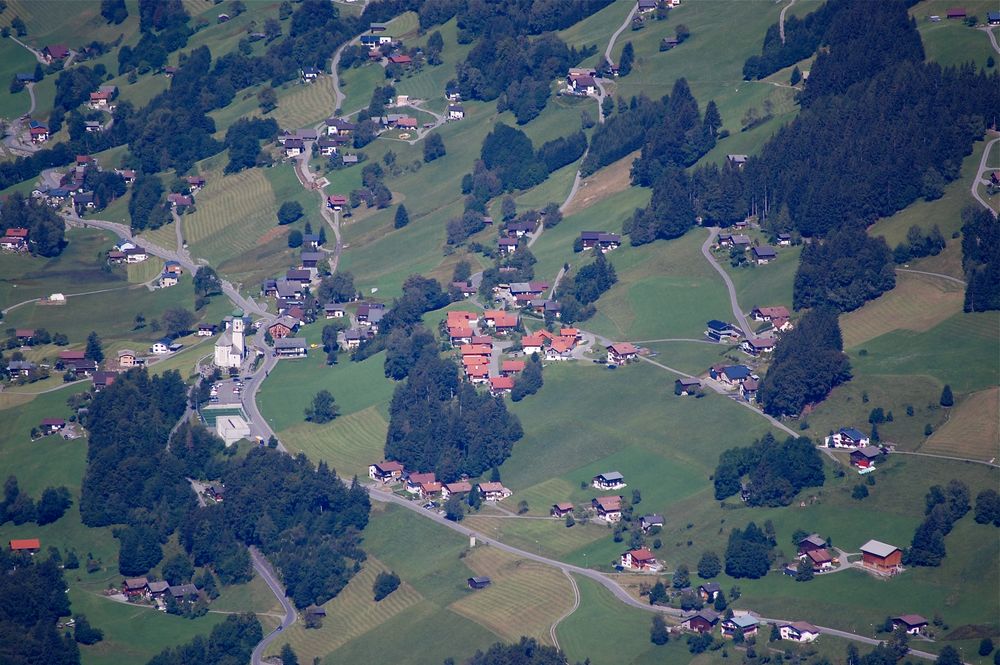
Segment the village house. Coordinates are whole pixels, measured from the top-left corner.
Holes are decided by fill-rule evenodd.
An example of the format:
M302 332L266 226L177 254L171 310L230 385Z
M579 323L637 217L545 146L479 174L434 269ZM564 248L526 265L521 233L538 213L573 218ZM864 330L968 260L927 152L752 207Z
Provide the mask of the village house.
M149 592L148 581L147 577L139 577L137 578L127 578L123 580L121 587L122 593L130 600L138 599L147 597Z
M835 560L827 548L810 550L803 558L811 564L814 571L821 572L829 570L833 568Z
M328 157L338 154L339 147L343 144L339 140L326 137L321 137L316 142L317 149L320 155Z
M137 362L137 355L135 351L128 349L123 349L118 352L117 357L119 367L128 368L136 366Z
M15 337L18 342L23 346L30 342L36 333L36 329L15 329Z
M113 108L111 103L117 94L117 86L101 86L98 91L90 93L88 106L93 109L98 110L110 110Z
M317 68L310 66L306 66L301 69L301 77L302 81L306 83L310 83L316 80L321 72Z
M512 376L524 370L525 366L526 366L525 361L515 360L504 360L501 365L500 371L502 376Z
M756 618L748 614L736 615L728 619L723 620L721 624L722 634L723 638L734 638L737 633L741 633L744 639L756 635L758 631L759 622Z
M649 514L641 516L640 520L640 528L645 533L649 532L651 529L656 528L662 529L665 523L665 520L663 516L659 514Z
M775 345L775 340L768 338L747 338L741 344L741 350L753 357L758 357L764 354L772 352Z
M158 284L159 288L167 288L178 284L178 279L176 275L169 273L165 272L160 275L158 280Z
M99 371L94 373L93 380L93 384L95 392L99 392L105 388L113 384L117 376L116 372L110 371Z
M638 355L638 349L632 344L625 342L612 344L607 347L607 363L615 365L623 365L632 360L636 359Z
M64 350L59 352L58 357L59 360L65 362L70 362L85 359L85 350Z
M168 581L150 581L147 585L150 597L154 599L159 598L166 594L170 588Z
M675 394L685 396L697 394L701 389L701 383L699 379L683 377L675 380Z
M798 621L779 626L779 633L782 640L787 640L802 643L813 642L819 635L819 629L812 625L806 622Z
M659 4L659 0L637 0L636 10L641 14L650 13L656 10Z
M360 329L350 329L344 333L345 345L348 350L359 348L362 340L366 337L365 336Z
M85 132L90 133L98 133L104 131L104 126L101 122L97 121L85 121L84 124Z
M449 120L460 120L464 118L465 114L464 107L458 104L452 104L447 107L448 117Z
M732 166L736 168L741 169L745 166L748 161L748 156L744 154L727 154L727 163Z
M9 541L9 547L12 552L20 552L30 554L32 555L40 551L40 540L36 538L30 539L13 539Z
M379 46L385 44L389 44L393 43L393 37L386 34L362 34L359 39L362 45L371 46Z
M285 140L283 148L284 147L285 156L289 158L295 157L303 153L305 148L305 144L303 140L298 138L291 138Z
M546 359L552 361L567 360L572 358L572 352L576 344L576 340L571 337L560 336L552 339L549 346L545 351Z
M592 487L603 490L616 490L626 487L623 475L617 471L612 471L599 474L593 477L592 482Z
M467 494L472 491L472 485L467 481L460 481L456 482L442 484L441 490L442 498L448 500L453 495L457 495L462 496Z
M299 321L289 316L281 316L275 322L268 326L267 331L271 335L272 339L277 340L287 337L297 330L299 325Z
M405 491L411 494L419 494L421 485L428 483L432 483L436 481L436 475L432 472L426 473L410 473L406 480Z
M490 389L490 393L495 396L500 396L511 392L514 386L514 378L507 376L495 376L489 377Z
M192 602L198 600L200 593L197 587L192 584L181 584L183 585L170 586L169 591L174 600Z
M749 248L751 244L750 238L746 235L725 233L718 236L718 244L720 248L739 247L745 249Z
M451 283L451 289L459 291L464 299L476 295L477 289L468 282L459 281Z
M429 500L441 493L443 487L441 482L433 481L435 482L429 482L421 483L418 491L418 495L421 500Z
M861 547L862 557L862 565L876 572L893 574L902 570L902 551L897 547L874 540L870 540Z
M683 618L680 625L684 629L701 633L711 633L719 619L719 615L711 609L705 608Z
M906 633L910 635L919 635L928 625L928 621L922 616L915 614L908 614L895 617L892 620L893 629L897 631L900 627L904 628Z
M777 242L778 246L782 246L784 247L791 246L792 242L792 238L790 234L786 233L776 233Z
M840 448L852 448L870 446L870 438L860 431L855 428L842 428L837 432L827 436L824 440L827 447Z
M315 269L322 260L326 258L326 254L322 252L312 251L303 251L300 256L301 269Z
M621 512L622 496L601 496L592 499L591 506L597 513L598 517L608 522L618 522L621 518Z
M620 565L625 568L632 570L654 572L659 571L662 567L650 550L646 548L641 548L623 553L620 558Z
M208 337L212 336L215 332L215 325L208 323L202 323L198 325L197 336L203 336Z
M205 492L208 497L217 502L221 502L224 500L225 490L225 486L221 483L212 483L206 487Z
M13 379L19 376L27 377L38 367L33 363L29 361L9 361L6 367L6 371L9 378Z
M777 258L777 254L773 247L764 244L763 246L753 247L752 252L755 262L759 265L766 265Z
M327 197L327 207L335 211L341 211L349 204L348 197L338 194L334 194Z
M346 314L345 308L341 305L329 303L324 306L324 315L326 319L344 318Z
M155 342L150 348L151 353L158 355L162 355L170 353L172 344L172 339L164 337Z
M520 319L518 315L499 310L486 310L483 315L483 320L485 320L488 326L494 328L498 333L509 332L513 331L520 323Z
M141 247L133 247L125 250L123 252L125 256L125 262L129 264L135 264L140 263L148 259L148 255L145 249Z
M410 66L413 62L412 58L408 55L399 53L401 54L391 54L388 58L389 63L406 67Z
M58 418L43 418L40 425L40 431L45 435L56 433L64 429L66 425L65 420Z
M859 472L869 472L875 468L875 463L883 453L881 449L877 446L866 446L853 450L850 455L850 463L855 467L859 469Z
M516 237L502 237L498 239L498 250L503 254L510 254L517 250L518 240Z
M570 502L561 502L559 503L553 504L550 510L550 514L554 517L561 518L574 512L574 504Z
M504 486L499 482L486 482L478 484L478 491L484 500L494 502L499 502L511 496L512 491Z
M342 136L351 134L356 128L356 124L344 119L335 117L331 117L326 120L327 134L331 136Z
M67 366L67 369L75 374L77 378L88 377L98 370L98 363L95 361L86 359L84 360L74 361Z
M175 208L184 208L194 206L194 200L192 196L179 193L172 193L167 196L167 201Z
M756 403L760 386L760 380L754 376L750 376L739 383L739 394L742 399L749 403Z
M46 45L42 50L42 53L47 62L51 63L55 60L65 60L70 54L70 49L66 45L60 44Z
M698 588L698 594L704 602L713 602L719 594L723 592L720 584L715 582L708 582L700 585Z
M300 337L285 337L280 339L276 339L274 345L275 353L278 357L287 358L302 358L307 356L307 343L305 339Z
M748 367L741 365L717 367L711 368L709 374L711 378L716 380L725 386L734 387L745 379L751 377L751 371Z
M584 75L583 76L569 77L569 87L575 92L580 95L595 95L598 89L594 76Z
M710 340L721 343L730 343L739 340L742 336L742 332L738 327L726 322L715 320L709 320L706 325L705 336Z
M621 243L621 235L606 232L586 231L582 231L580 235L580 240L584 250L588 250L600 245L603 253L618 248Z
M798 553L800 557L806 555L811 551L826 549L828 546L826 540L817 534L815 533L801 539L798 543Z

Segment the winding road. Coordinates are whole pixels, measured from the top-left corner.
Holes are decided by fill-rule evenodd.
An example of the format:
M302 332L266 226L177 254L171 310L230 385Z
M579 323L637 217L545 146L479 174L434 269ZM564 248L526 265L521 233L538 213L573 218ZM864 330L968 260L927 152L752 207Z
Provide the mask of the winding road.
M985 176L986 172L993 169L988 169L989 158L992 148L1000 142L1000 137L993 139L986 144L976 175L971 186L970 191L973 197L996 218L998 215L997 211L980 195L978 188L983 182L988 180ZM995 37L991 31L990 34L995 46L996 44Z
M266 559L255 547L250 547L250 554L254 570L269 587L281 604L285 614L279 626L260 641L255 647L252 653L251 661L252 665L263 665L263 655L268 646L280 635L282 631L294 624L297 618L297 613L291 602L287 597L270 564Z
M996 34L990 26L987 26L979 29L983 30L986 33L989 39L994 50L1000 55L1000 44L997 39Z
M779 16L779 31L780 37L782 44L785 44L785 30L784 28L786 12L795 4L795 0L789 0L788 4L784 7L782 9Z
M711 247L719 231L719 227L713 227L709 229L709 236L703 244L701 248L702 254L722 277L726 285L728 291L732 309L735 318L745 337L752 338L755 336L738 302L735 287L729 275L721 265L717 261L711 251Z

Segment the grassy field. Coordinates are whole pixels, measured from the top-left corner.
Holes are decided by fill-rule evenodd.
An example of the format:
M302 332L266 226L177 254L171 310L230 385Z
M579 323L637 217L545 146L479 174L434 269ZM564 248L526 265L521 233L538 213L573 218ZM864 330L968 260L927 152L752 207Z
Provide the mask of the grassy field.
M0 44L0 80L9 83L0 89L0 117L10 120L27 113L30 107L30 100L28 91L24 90L18 93L10 93L8 85L12 78L18 73L32 73L37 61L28 51L11 40L3 40Z
M943 66L957 66L971 62L978 68L984 67L987 59L991 54L995 56L987 36L980 31L965 26L963 21L945 20L938 22L931 22L929 18L932 14L944 17L948 9L954 7L945 0L925 0L910 8L909 13L916 21L928 60L938 62ZM996 4L987 0L972 0L963 6L970 16L977 15L983 24L988 11L996 11Z
M949 410L948 419L945 424L934 433L919 450L927 453L956 456L987 460L995 460L1000 452L1000 431L995 414L1000 413L1000 389L994 387L989 389L967 395L954 408Z
M294 452L304 452L311 460L324 460L343 477L366 476L368 467L371 463L382 459L388 423L375 406L337 418L332 422L321 426L305 423L292 426L281 432L281 439L284 445Z

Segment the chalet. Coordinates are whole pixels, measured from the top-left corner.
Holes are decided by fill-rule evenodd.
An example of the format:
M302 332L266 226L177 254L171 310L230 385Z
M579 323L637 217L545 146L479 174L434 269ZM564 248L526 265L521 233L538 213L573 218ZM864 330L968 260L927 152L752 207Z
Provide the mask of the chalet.
M719 620L719 615L711 609L706 608L685 617L680 625L684 629L701 633L708 633L712 631Z
M632 344L625 342L611 344L607 349L607 363L615 365L623 365L632 360L636 359L638 355L638 349Z
M216 326L212 324L208 323L202 323L198 325L197 336L212 336L215 332Z
M451 289L460 292L463 298L471 297L476 295L477 291L476 287L472 286L468 281L457 281L451 283Z
M194 200L192 196L178 193L172 193L167 196L167 200L174 208L189 207L194 204Z
M66 362L85 359L85 351L81 350L65 350L59 352L58 357L59 360Z
M356 310L356 318L359 323L370 323L372 316L378 316L375 312L384 312L385 307L384 303L361 303Z
M5 232L5 237L18 238L23 239L27 239L29 234L29 230L25 228L19 227L8 228Z
M897 547L874 540L870 540L861 547L862 557L862 565L877 572L886 573L894 573L902 570L902 551Z
M661 565L649 549L645 548L629 551L622 554L620 558L620 565L631 570L656 572L661 569Z
M36 369L36 365L29 361L9 361L6 367L6 371L9 377L13 379L14 377L21 376L27 377L30 376L32 371Z
M640 517L640 525L641 529L644 533L649 531L654 528L663 528L665 521L663 516L659 514L648 514Z
M698 588L699 595L705 603L714 601L719 594L723 592L720 584L715 582L708 582L700 585Z
M140 577L136 578L127 578L122 581L122 592L127 598L132 599L145 597L149 594L148 579L145 577Z
M614 490L624 488L626 485L622 474L617 471L612 471L599 474L593 477L592 482L592 487L603 490Z
M169 592L174 599L178 601L194 601L198 600L200 593L197 587L192 584L181 584L183 585L170 586Z
M93 380L93 384L95 392L99 392L103 389L113 384L113 383L117 376L116 372L108 371L99 371L94 373Z
M359 39L361 44L369 46L378 46L384 44L391 44L393 41L393 37L385 34L362 34Z
M721 624L722 634L723 638L734 638L736 634L740 633L745 638L757 635L759 622L756 618L748 614L742 615L735 615L729 619L723 620Z
M567 360L572 358L572 352L576 344L576 340L571 337L560 336L552 339L549 346L545 351L546 359L552 361Z
M350 165L359 163L358 155L354 154L344 154L342 157L342 163L345 165Z
M779 633L782 640L787 640L802 643L813 642L819 635L819 629L811 624L802 621L784 624L779 627Z
M501 253L506 254L513 253L517 248L519 242L517 238L511 237L502 237L498 239L498 249Z
M463 105L453 104L447 107L448 117L449 120L460 120L464 118L465 114Z
M501 310L486 310L483 316L488 326L492 327L498 332L509 332L515 329L520 323L519 315L513 314L509 314Z
M30 341L34 337L36 333L36 329L15 329L15 337L22 345Z
M993 26L1000 25L1000 11L989 11L987 14L987 21L988 25Z
M908 614L895 617L892 620L893 629L897 630L901 627L905 629L905 632L911 635L918 635L927 627L928 621L922 616L914 614Z
M167 288L178 284L178 279L176 275L170 273L164 272L159 276L158 280L158 284L159 288Z
M441 482L433 481L435 482L429 482L421 483L418 490L418 495L421 500L428 500L433 498L440 494L443 486Z
M329 195L327 198L327 207L335 211L340 211L344 209L344 207L348 205L348 198L343 195Z
M125 258L125 263L132 264L140 263L148 259L148 255L145 249L140 247L135 247L124 250Z
M828 546L825 540L819 535L814 533L802 539L798 543L798 552L800 556L805 556L811 551L826 549Z
M586 231L582 231L580 235L580 240L582 245L585 250L600 246L603 253L617 248L621 245L621 235L604 232Z
M409 55L403 54L395 54L389 56L388 59L389 63L402 66L408 66L412 65L413 61Z
M523 221L521 222L511 222L506 225L503 232L506 237L515 237L520 238L533 233L538 229L538 224L534 221Z
M538 299L532 299L529 304L530 308L536 313L544 315L550 315L556 318L560 318L560 311L561 307L559 302L554 300L540 298Z
M206 487L205 491L209 498L210 498L217 502L223 502L226 489L222 483L212 483Z
M394 461L384 461L382 462L369 465L369 477L373 480L385 484L397 482L401 479L405 467L401 463Z
M574 504L569 502L560 502L562 503L553 504L550 510L550 514L554 517L560 518L572 513L574 510Z
M86 133L98 133L104 131L104 126L101 122L97 121L85 121L84 125Z
M787 233L778 233L776 236L778 246L791 246L791 235Z
M756 307L750 311L750 316L753 320L758 321L772 322L776 319L782 319L786 320L790 318L790 312L785 306L773 306L771 307Z
M124 367L128 368L136 366L137 355L135 351L128 349L123 349L118 352L117 357L119 367Z
M316 268L318 265L326 256L323 252L311 251L303 251L300 256L300 262L303 269L309 269Z
M266 328L268 332L275 341L287 337L297 330L299 325L299 321L289 316L281 316L273 323Z
M467 481L460 481L458 482L442 484L441 491L442 496L445 500L449 499L452 495L466 495L472 491L472 485Z
M95 92L90 93L88 106L96 110L101 109L101 110L109 108L117 90L116 86L112 86L105 89L103 88Z
M682 377L675 381L675 394L684 396L697 394L701 389L701 383L699 379Z
M40 551L40 540L36 538L31 539L13 539L9 541L9 547L12 552L24 552L32 555Z
M317 140L316 145L320 155L328 157L336 155L338 153L339 147L344 144L335 138L322 137Z
M637 0L637 11L640 13L648 13L652 12L656 10L659 4L659 0Z
M397 119L396 125L398 128L405 129L416 129L419 124L417 119L413 117L407 116L402 116Z
M501 501L511 496L512 491L504 486L499 482L478 483L478 491L484 500L495 502Z
M305 143L302 139L296 138L291 139L286 139L284 143L284 149L286 157L294 157L302 154L305 148Z
M46 435L58 432L65 428L66 424L65 420L58 418L45 418L41 420L40 429L44 435Z
M173 66L167 66L162 69L164 75L168 78L171 78L177 71L179 67Z
M483 359L480 364L467 364L465 367L465 374L469 381L474 384L484 384L489 382L489 372L488 359Z
M302 298L302 288L300 283L289 280L284 278L275 281L274 287L274 291L278 298L293 301Z
M351 133L356 130L356 124L344 119L334 117L326 119L327 134L333 136L349 135Z
M311 270L306 269L290 269L286 272L285 279L291 282L295 282L301 285L305 285L311 282L312 276Z
M732 247L737 247L745 249L749 248L751 244L750 238L748 236L741 234L731 234L727 233L718 235L718 243L721 248Z
M723 343L736 341L742 337L742 331L737 327L729 323L717 320L709 320L706 325L705 336L709 339L716 342Z
M593 76L585 75L586 76L571 77L569 83L571 88L579 95L594 95L597 91L597 84L595 79Z
M855 428L842 428L837 432L825 437L825 444L829 447L839 448L844 447L856 448L870 446L870 438Z
M301 77L303 82L310 83L314 81L318 78L320 72L317 68L310 66L301 68Z
M510 392L514 386L514 378L507 376L495 376L493 377L489 377L490 391L494 396L499 396Z
M811 550L805 555L804 559L808 561L812 566L814 571L820 572L830 570L834 564L834 559L829 550L824 548Z
M169 583L166 581L155 581L147 583L149 594L152 598L158 598L163 596L169 591L170 587Z
M173 341L169 338L162 338L154 343L150 348L151 352L156 355L162 355L170 353Z
M346 314L345 308L341 305L329 303L324 306L324 315L326 319L340 318L344 318Z
M175 261L166 261L164 265L164 272L167 273L177 275L183 275L183 266L179 262Z
M946 12L946 17L951 20L952 19L965 19L967 16L967 12L965 8L949 8Z
M762 355L773 351L776 342L772 339L766 338L748 338L742 342L741 349L746 353L752 357L758 357Z
M347 349L356 349L360 347L361 342L365 337L364 333L357 329L349 329L344 334L345 343Z
M49 131L47 126L33 121L31 126L29 128L29 132L30 138L33 143L43 143L49 139Z
M621 518L621 512L622 496L602 496L593 498L591 504L592 508L596 511L599 518L609 522L618 522Z
M48 45L43 48L42 53L47 62L50 63L55 60L65 60L70 54L70 50L66 45L60 44L55 44L51 45Z
M408 477L407 477L405 489L409 494L419 494L421 485L425 483L431 483L436 481L436 475L432 472L427 473L410 473Z
M513 360L504 360L501 365L500 371L502 376L512 376L517 373L523 371L525 367L525 361Z
M748 161L748 156L744 154L728 154L726 158L728 164L738 169L742 169Z
M882 450L877 446L871 446L869 445L853 450L850 455L850 463L861 471L868 470L873 470L875 467L875 462L882 456Z
M773 247L766 245L757 247L753 247L752 252L755 262L759 265L765 265L776 259L777 255Z
M74 373L77 378L91 376L99 368L97 362L90 360L84 360L80 361L75 361L67 368Z
M16 252L25 251L27 248L27 244L23 238L6 235L0 238L0 250Z
M726 366L717 371L714 367L710 372L710 376L724 385L732 386L736 386L744 380L752 376L751 371L748 367L740 365L734 366Z
M274 345L275 353L278 357L289 358L301 358L307 356L307 344L305 339L300 337L283 337L285 338L275 340Z
M483 589L487 587L491 584L491 579L486 576L475 576L467 579L467 583L470 589Z

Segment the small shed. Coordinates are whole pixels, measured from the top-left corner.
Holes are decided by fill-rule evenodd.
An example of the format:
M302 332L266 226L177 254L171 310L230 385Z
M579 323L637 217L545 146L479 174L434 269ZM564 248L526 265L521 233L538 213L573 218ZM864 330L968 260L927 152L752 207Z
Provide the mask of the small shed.
M467 583L470 589L483 589L487 587L491 584L491 579L487 576L474 576L467 579Z

